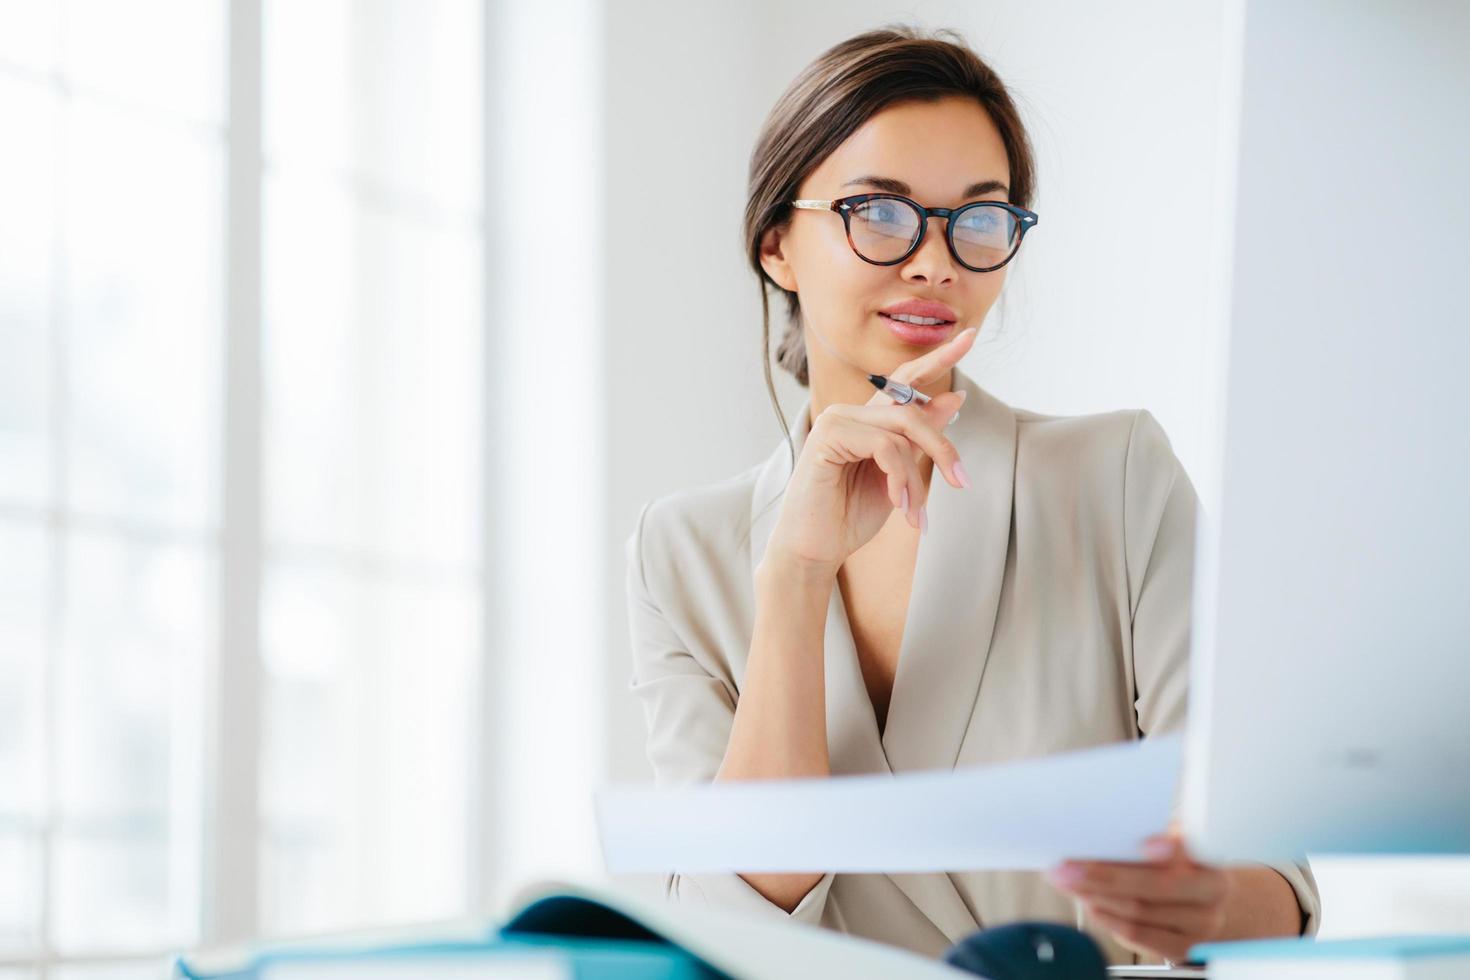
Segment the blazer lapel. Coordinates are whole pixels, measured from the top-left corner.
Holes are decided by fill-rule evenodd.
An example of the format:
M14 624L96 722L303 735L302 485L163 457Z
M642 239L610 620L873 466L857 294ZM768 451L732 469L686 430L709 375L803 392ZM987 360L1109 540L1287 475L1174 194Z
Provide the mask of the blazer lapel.
M929 530L920 540L899 659L881 746L892 772L954 767L971 719L993 636L1010 537L1017 423L1011 410L955 368L953 386L969 392L958 419L946 431L965 463L972 485L963 491L952 487L937 472L931 478L928 502ZM890 879L954 943L981 927L947 874L890 874Z
M1009 540L1017 424L1011 410L954 368L954 386L969 392L959 418L946 432L964 458L973 486L957 491L935 473L928 502L930 531L921 541L886 727L881 739L863 679L839 587L834 581L823 642L829 751L833 774L874 773L953 767L970 720L992 637ZM889 874L889 878L953 943L972 933L979 925L946 873ZM782 442L761 468L752 498L750 560L752 574L764 555L791 468L791 454ZM799 457L810 423L809 401L792 422L792 446Z
M921 538L883 742L886 757L893 771L954 767L970 722L992 640L1009 547L1017 434L1014 412L955 369L955 385L968 391L959 419L946 430L972 477L969 489L955 489L936 472L931 480L928 504L929 532Z

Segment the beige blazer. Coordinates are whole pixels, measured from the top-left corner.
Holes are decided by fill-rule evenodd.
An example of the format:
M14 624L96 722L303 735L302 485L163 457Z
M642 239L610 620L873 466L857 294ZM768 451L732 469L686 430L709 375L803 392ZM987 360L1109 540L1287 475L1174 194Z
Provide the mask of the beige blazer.
M969 392L958 419L947 430L973 479L968 491L931 481L928 534L921 541L886 727L880 738L838 587L834 585L825 631L826 711L831 766L836 775L984 765L1179 730L1185 718L1196 493L1160 424L1144 409L1063 418L1010 408L955 369L955 385ZM754 622L753 574L773 529L791 460L782 441L765 461L725 481L661 497L646 503L627 542L627 580L632 650L631 689L643 703L648 729L647 752L660 786L709 782L721 764L740 692ZM1078 902L1057 891L1038 872L827 874L788 916L934 955L976 930L1020 919L1049 919L1089 929L1115 964L1139 959L1089 923ZM735 874L668 874L664 881L669 899L788 917ZM1317 888L1306 863L1276 866L1291 884L1313 934L1320 914ZM792 425L798 456L811 422L808 402Z

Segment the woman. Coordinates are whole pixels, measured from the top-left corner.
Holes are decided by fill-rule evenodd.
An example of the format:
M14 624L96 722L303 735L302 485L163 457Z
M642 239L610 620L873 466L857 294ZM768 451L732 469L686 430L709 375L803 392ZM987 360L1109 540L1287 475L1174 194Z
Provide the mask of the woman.
M726 481L650 501L627 543L633 682L647 714L649 756L661 785L969 766L1053 753L1179 729L1184 720L1196 494L1160 426L1146 410L1060 418L1009 407L978 387L956 367L996 299L1025 232L1035 223L1032 149L1010 98L997 76L966 46L904 28L867 32L834 47L808 67L776 104L753 153L745 228L753 271L785 294L790 318L777 358L811 393L785 441L763 462ZM1197 864L1174 836L1160 835L1144 863L1068 863L1047 873L668 875L669 897L812 922L936 955L971 931L1026 917L1070 922L1090 930L1112 962L1181 958L1198 941L1315 932L1319 903L1307 865L1218 867ZM868 382L870 371L911 384L932 399L900 405Z

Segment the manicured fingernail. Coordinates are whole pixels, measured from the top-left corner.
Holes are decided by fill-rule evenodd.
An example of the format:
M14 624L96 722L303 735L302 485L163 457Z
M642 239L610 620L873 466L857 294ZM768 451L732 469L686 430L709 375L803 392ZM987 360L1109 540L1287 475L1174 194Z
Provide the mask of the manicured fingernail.
M1063 864L1048 871L1046 876L1055 884L1066 887L1071 887L1080 883L1083 877L1082 869L1074 865L1068 864Z
M907 513L909 508L908 501L908 493L906 485L901 491L901 497L899 509Z
M1148 859L1156 861L1166 860L1173 854L1173 844L1167 840L1151 840L1144 845L1143 852Z
M960 414L957 411L946 424L946 427L953 424L957 420Z
M960 402L962 406L967 397L967 390L963 389L959 389L958 393L960 397Z
M970 481L961 461L957 459L952 466L952 471L955 478L964 489L968 489L971 485Z
M922 505L919 511L919 525L921 534L927 534L928 523L927 514L927 505Z

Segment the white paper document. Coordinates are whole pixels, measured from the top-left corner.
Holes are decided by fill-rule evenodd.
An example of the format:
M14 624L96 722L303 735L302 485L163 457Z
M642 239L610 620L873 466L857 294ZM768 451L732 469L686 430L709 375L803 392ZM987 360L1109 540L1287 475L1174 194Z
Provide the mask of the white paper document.
M1182 736L1176 734L981 768L792 780L735 782L665 790L625 787L606 789L597 795L597 809L604 858L609 872L904 872L1047 868L1064 859L1139 860L1144 839L1167 829L1182 762Z

